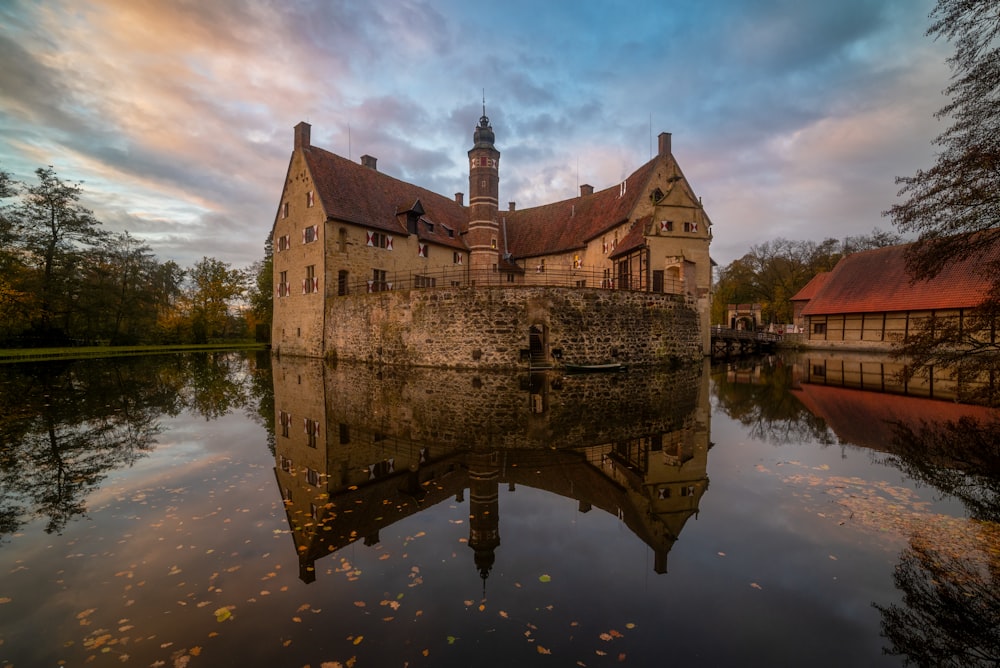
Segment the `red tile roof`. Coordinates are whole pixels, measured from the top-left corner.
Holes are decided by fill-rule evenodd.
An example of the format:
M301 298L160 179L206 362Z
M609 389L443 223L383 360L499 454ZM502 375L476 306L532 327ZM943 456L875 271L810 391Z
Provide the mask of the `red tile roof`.
M794 393L810 412L824 420L842 442L882 450L892 442L892 422L897 421L915 427L925 422L956 421L962 417L972 417L982 422L992 422L1000 419L1000 411L984 407L940 400L813 384L804 384Z
M466 249L462 235L468 228L468 208L449 198L400 180L317 147L304 148L306 161L327 215L335 219L395 234L407 234L405 212L412 210L418 200L424 210L418 230L419 239ZM505 249L515 260L581 249L591 240L627 221L653 174L658 158L654 158L631 174L620 184L591 194L537 207L499 213L501 233L505 235ZM642 227L635 231L641 243ZM453 230L453 236L448 237L447 228ZM433 232L427 225L433 223Z
M829 278L831 272L821 272L815 276L798 292L792 297L790 301L809 301L816 295Z
M418 227L419 238L454 247L465 248L461 235L467 228L468 220L467 209L452 199L395 178L316 147L307 147L303 152L326 214L335 219L395 234L407 234L404 216L397 216L397 212L410 211L418 200L424 210L421 220L425 222ZM433 224L433 231L428 230L427 221ZM447 227L453 231L453 236L448 236Z
M654 158L627 177L623 183L594 193L550 204L508 212L500 212L500 217L507 220L509 250L517 259L570 251L584 247L587 242L628 220L652 175L657 160Z
M985 264L1000 254L1000 243L990 252L991 258L980 255L948 265L935 278L912 283L906 269L905 254L910 245L895 246L855 253L842 258L802 311L803 315L812 315L962 308L977 306L985 299L990 287L991 277L983 271Z
M645 231L652 222L652 214L636 222L624 238L620 240L616 249L609 257L613 259L620 257L645 246Z

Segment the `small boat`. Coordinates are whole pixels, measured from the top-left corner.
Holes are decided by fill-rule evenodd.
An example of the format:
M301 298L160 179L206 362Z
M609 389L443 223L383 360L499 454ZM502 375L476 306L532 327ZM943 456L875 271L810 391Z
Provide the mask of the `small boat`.
M614 372L622 372L627 371L627 365L620 363L588 364L575 364L567 363L563 365L563 370L568 373L591 373Z

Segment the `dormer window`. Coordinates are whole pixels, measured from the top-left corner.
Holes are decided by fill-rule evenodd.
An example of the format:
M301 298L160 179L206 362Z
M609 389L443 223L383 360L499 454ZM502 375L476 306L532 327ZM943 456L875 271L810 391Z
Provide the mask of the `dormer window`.
M650 197L651 202L656 203L663 199L663 193L658 187L651 192Z

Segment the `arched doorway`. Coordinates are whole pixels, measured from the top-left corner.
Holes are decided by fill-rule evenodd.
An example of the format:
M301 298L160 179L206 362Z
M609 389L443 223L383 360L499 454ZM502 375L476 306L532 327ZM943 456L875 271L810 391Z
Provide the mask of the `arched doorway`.
M546 368L551 366L548 356L548 351L547 328L544 324L534 324L529 329L529 363L532 368Z

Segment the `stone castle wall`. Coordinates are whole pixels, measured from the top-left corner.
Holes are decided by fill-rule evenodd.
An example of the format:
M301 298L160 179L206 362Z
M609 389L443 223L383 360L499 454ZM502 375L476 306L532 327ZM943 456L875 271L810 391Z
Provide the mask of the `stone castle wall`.
M674 295L594 289L529 286L484 288L480 286L395 291L333 298L328 301L325 336L327 356L335 359L376 363L457 368L524 368L531 327L542 329L548 353L557 360L569 363L623 362L633 365L654 365L679 360L694 360L703 358L702 338L698 312L686 298Z

